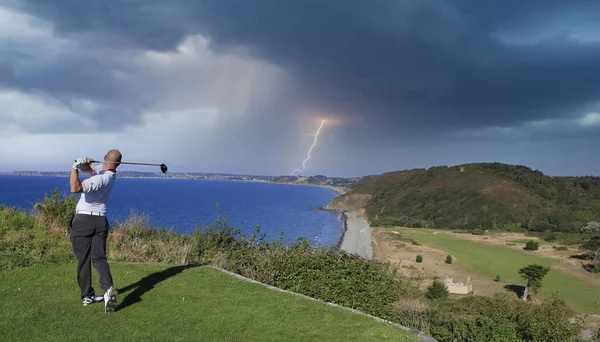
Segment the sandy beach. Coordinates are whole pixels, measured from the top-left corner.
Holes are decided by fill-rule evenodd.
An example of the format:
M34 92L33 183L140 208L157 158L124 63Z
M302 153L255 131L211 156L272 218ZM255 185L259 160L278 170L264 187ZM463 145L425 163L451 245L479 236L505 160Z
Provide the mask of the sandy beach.
M350 212L344 213L346 221L346 231L343 237L341 245L341 249L349 253L354 253L366 258L371 259L373 255L373 251L371 243L372 237L371 229L366 219L359 215L358 211L352 211Z

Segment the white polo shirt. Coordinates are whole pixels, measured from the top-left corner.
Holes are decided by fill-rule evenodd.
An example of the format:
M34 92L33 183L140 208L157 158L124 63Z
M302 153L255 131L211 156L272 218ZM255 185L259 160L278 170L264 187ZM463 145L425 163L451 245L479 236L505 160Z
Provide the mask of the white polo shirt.
M107 208L107 203L112 189L116 180L116 175L114 172L106 170L101 170L97 174L81 182L84 184L85 191L81 195L76 207L76 211L81 211L99 213L106 216Z

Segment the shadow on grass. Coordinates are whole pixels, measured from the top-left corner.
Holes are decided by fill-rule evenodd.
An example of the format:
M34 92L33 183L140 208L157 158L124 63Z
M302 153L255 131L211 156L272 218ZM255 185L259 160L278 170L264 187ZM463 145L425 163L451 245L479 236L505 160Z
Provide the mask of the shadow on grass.
M116 312L141 301L141 297L146 293L154 288L158 284L163 281L180 273L186 269L202 266L201 264L190 264L188 265L174 266L162 271L153 273L141 279L137 282L129 285L123 288L118 289L119 293L124 293L130 290L135 289L130 293L117 305Z
M525 290L525 286L510 284L511 285L506 285L503 287L507 290L516 294L518 298L521 298Z
M593 273L600 273L600 266L596 266L592 263L586 264L582 263L582 267L588 272Z
M590 258L588 254L581 254L577 255L573 255L569 256L569 258L581 260L589 260Z

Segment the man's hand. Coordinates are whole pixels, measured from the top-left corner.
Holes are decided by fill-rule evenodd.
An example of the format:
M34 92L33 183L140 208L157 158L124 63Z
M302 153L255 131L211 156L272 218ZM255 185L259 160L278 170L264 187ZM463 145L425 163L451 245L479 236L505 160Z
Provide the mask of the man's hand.
M72 167L74 169L78 169L87 162L85 158L77 158L73 164Z
M81 170L83 166L88 166L92 160L92 158L86 157L82 158L77 158L73 164L72 168L75 169L79 169Z

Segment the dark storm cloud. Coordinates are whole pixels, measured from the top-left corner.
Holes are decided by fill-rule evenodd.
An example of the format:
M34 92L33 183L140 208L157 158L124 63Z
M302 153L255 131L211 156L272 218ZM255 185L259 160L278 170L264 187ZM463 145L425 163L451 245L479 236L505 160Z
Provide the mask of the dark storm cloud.
M53 22L59 34L88 46L101 45L114 49L132 49L173 50L187 35L199 33L210 38L213 50L225 53L237 53L239 47L244 47L244 52L284 67L295 75L298 89L307 95L306 107L341 115L358 116L370 121L370 126L384 134L397 135L398 128L410 128L411 133L494 126L515 126L531 120L576 116L594 108L600 96L600 45L557 37L541 42L520 45L502 41L503 34L536 36L538 28L549 29L564 22L567 13L573 31L580 25L591 25L589 13L600 13L600 1L563 2L558 0L512 1L356 1L334 0L278 1L266 0L244 1L135 1L25 0L18 3L19 9ZM124 97L132 100L101 66L89 78L87 61L65 60L58 64L48 66L19 78L19 85L24 88L35 87L63 96L74 93L105 99ZM8 67L0 65L0 74L4 75Z

